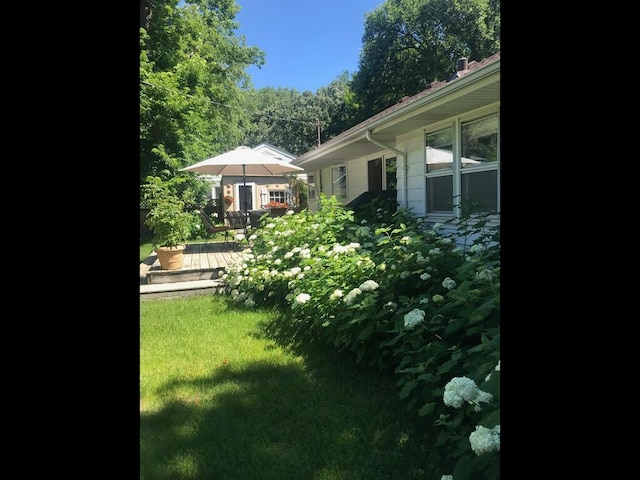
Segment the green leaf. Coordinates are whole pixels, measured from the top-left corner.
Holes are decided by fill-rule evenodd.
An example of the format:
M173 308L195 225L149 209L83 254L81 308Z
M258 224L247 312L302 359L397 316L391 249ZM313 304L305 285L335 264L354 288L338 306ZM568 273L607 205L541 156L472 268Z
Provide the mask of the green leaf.
M469 480L473 479L472 475L474 470L473 463L469 458L463 457L458 462L455 466L452 474L454 479L455 480Z
M419 416L424 416L433 413L434 410L436 405L436 404L432 402L426 404L421 408L417 411Z
M450 322L447 326L444 333L447 334L451 334L462 328L467 325L467 321L464 317L459 319L455 319Z

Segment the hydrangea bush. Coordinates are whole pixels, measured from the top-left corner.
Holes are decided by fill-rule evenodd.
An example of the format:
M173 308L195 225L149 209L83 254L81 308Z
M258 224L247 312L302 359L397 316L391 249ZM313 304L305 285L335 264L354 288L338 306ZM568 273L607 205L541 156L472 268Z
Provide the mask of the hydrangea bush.
M321 341L352 354L357 364L395 373L400 398L420 415L432 418L438 447L443 449L443 472L457 480L468 478L499 478L499 374L496 369L500 359L500 285L499 232L496 227L490 228L483 216L468 217L457 223L455 235L442 233L441 225L428 226L405 209L381 201L357 212L343 208L335 198L321 195L318 212L313 213L305 210L295 215L261 218L261 226L243 241L250 246L224 276L227 291L236 303L247 305L276 306L284 312L274 328L294 342Z

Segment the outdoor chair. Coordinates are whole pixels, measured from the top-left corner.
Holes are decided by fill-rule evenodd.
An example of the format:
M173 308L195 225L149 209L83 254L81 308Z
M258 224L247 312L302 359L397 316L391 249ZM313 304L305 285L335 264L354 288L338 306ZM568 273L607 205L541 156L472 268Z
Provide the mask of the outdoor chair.
M225 244L231 246L231 243L229 241L229 232L236 230L230 226L226 225L214 225L206 214L200 210L197 211L205 227L207 234L205 243L207 243L211 236L213 234L221 232L224 232Z
M246 231L247 223L247 219L246 215L242 212L238 211L226 211L225 218L230 229L242 229Z

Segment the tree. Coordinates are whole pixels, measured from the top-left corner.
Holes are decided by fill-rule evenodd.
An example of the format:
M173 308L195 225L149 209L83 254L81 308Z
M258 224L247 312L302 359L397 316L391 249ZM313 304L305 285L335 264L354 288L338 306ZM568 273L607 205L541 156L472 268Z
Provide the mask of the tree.
M234 20L239 8L233 0L141 0L140 61L140 180L142 185L148 176L156 176L166 180L180 174L193 179L193 175L178 172L180 168L235 147L247 126L249 119L245 109L246 95L251 86L246 70L249 65L262 66L265 54L255 47L246 46L244 37L235 37L234 32L239 26Z
M317 147L319 135L320 142L324 142L348 128L353 120L353 110L350 99L352 95L349 86L349 72L344 72L328 85L317 90L315 94L309 91L300 92L295 89L266 87L253 92L250 97L250 108L253 113L251 117L252 121L244 139L244 143L251 146L266 142L293 154L298 155Z
M427 88L431 82L449 79L455 71L457 59L462 57L478 61L500 51L500 0L387 0L366 17L362 49L359 62L359 69L354 75L351 85L355 98L354 104L360 107L356 116L357 123L400 101L405 96L411 96Z

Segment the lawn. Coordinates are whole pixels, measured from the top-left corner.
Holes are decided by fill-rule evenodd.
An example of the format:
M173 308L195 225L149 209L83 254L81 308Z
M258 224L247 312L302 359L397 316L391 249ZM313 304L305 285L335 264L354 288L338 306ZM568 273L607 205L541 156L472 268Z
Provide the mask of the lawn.
M392 378L376 372L357 368L352 359L320 345L293 348L280 343L266 333L275 313L259 309L235 309L223 295L204 295L185 298L151 300L140 303L140 480L196 479L355 480L439 478L429 454L428 426L401 404Z

